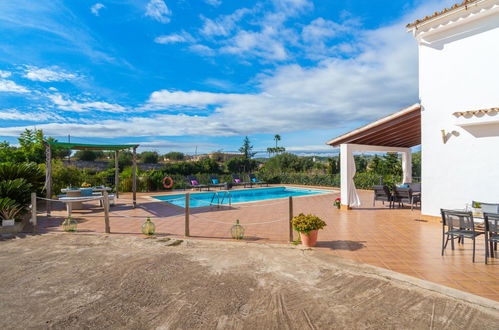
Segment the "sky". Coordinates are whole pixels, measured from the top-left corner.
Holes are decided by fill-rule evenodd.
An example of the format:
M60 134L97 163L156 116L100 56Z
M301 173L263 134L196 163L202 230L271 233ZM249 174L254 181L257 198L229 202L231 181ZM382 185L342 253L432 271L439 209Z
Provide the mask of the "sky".
M332 138L418 102L417 42L405 29L406 24L449 6L456 1L436 0L403 1L341 0L126 0L72 1L0 0L0 139L16 144L18 135L25 129L42 129L46 135L64 141L87 143L139 143L140 151L151 150L160 152L179 151L191 154L216 151L237 152L245 135L249 137L256 151L265 152L266 148L274 145L274 134L282 137L280 145L297 154L331 154L337 151L324 143Z

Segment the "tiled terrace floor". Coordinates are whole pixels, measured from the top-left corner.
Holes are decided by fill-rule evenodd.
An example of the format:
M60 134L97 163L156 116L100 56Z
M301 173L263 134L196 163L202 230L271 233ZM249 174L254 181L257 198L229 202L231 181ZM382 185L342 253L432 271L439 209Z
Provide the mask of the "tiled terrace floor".
M299 197L294 197L294 215L301 212L317 214L327 222L327 227L319 233L319 241L317 247L325 252L409 275L499 301L499 259L491 259L489 265L484 265L484 245L483 236L477 240L477 260L473 264L471 258L471 243L466 240L465 244L459 244L453 252L448 246L444 257L440 256L441 236L441 223L422 221L418 210L400 209L390 209L380 204L372 208L372 192L362 190L360 194L364 207L349 211L340 211L332 206L332 202L340 193ZM239 218L246 230L246 241L260 242L286 243L288 239L288 201L283 199L236 205L232 208L222 210L205 208L191 209L190 233L193 238L212 239L230 239L230 227ZM150 199L150 194L138 194L138 208L131 209L130 194L124 194L116 206L111 208L111 233L116 234L140 235L141 225L149 215L156 225L156 230L159 235L182 237L184 233L184 209ZM79 222L78 229L79 233L92 232L104 233L104 221L102 209L89 203L86 209L73 211ZM39 216L40 232L62 231L60 225L66 212L60 208L49 218Z

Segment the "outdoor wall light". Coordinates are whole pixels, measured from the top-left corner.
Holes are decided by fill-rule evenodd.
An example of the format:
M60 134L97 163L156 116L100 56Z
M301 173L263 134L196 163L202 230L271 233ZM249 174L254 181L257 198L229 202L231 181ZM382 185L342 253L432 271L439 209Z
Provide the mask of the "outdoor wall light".
M446 144L448 140L449 140L451 136L459 136L459 132L458 132L454 130L450 132L446 132L445 129L443 129L441 130L442 140L444 144Z

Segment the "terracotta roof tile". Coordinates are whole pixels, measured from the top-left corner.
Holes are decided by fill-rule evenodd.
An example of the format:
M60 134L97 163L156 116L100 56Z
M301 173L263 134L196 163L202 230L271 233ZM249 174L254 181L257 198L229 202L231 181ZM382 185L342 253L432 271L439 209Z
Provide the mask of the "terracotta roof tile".
M413 27L419 24L431 19L439 16L456 9L465 6L467 6L475 2L480 1L478 0L464 0L463 2L454 4L452 7L446 8L440 11L438 11L434 13L433 14L417 20L412 23L406 25L408 26L405 27L409 28Z
M467 111L457 112L453 113L454 116L459 117L464 117L476 115L489 114L497 113L499 112L499 108L488 108L490 109L486 109Z

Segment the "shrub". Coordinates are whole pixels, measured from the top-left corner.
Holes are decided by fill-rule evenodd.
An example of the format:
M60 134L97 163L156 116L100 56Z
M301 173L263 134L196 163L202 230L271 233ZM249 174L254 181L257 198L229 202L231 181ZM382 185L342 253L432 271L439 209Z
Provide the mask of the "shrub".
M78 169L74 166L66 166L60 161L54 161L52 164L52 193L56 194L60 193L61 189L68 187L80 187L83 182L88 182L84 172Z
M32 187L31 184L26 181L26 179L21 178L13 180L8 180L0 181L0 198L8 198L12 200L22 208L26 208L30 203L30 195Z
M31 183L32 188L40 193L44 185L45 179L45 175L43 166L35 163L2 163L0 166L0 181L12 180L19 179L25 179L30 185Z
M7 197L5 198L0 198L0 218L4 220L16 219L17 216L20 215L23 210L23 208L17 203L13 200Z
M143 162L144 163L157 164L159 159L159 156L157 152L145 151L140 154L140 157Z
M298 216L294 217L291 221L294 229L299 232L308 233L314 230L319 230L325 228L326 224L323 220L318 217L311 214L306 215L301 212Z

